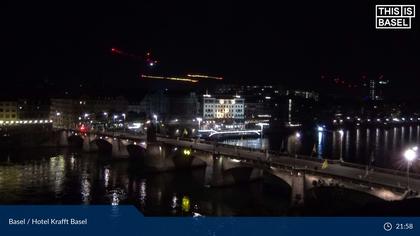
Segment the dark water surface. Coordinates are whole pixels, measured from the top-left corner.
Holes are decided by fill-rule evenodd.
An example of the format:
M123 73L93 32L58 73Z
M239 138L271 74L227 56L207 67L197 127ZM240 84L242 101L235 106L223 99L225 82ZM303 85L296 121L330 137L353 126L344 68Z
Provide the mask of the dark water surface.
M76 149L29 149L17 151L0 151L0 204L133 204L146 215L153 216L190 216L199 214L206 216L271 216L294 215L367 215L366 209L370 209L371 214L417 214L410 211L417 208L410 207L408 211L397 211L391 210L377 213L376 209L385 210L390 204L363 194L342 189L327 188L314 190L307 193L305 206L300 208L291 207L290 202L291 189L279 179L266 175L263 180L233 186L218 188L209 188L204 186L204 168L160 173L146 173L137 163L126 160L110 160L102 154L88 154ZM371 207L379 203L379 207ZM403 209L398 205L397 209Z
M273 187L261 181L223 188L210 188L204 187L204 168L189 170L159 173L147 173L133 162L127 160L121 161L109 160L99 154L89 154L63 149L37 149L15 152L2 152L0 159L0 204L132 204L136 206L146 215L192 215L196 213L203 215L282 215L288 212L290 191L280 183L273 183Z
M315 130L297 130L286 135L267 135L262 139L234 139L222 141L223 143L248 147L275 150L281 150L304 155L311 155L315 158L338 159L342 158L344 161L361 164L371 164L375 166L394 169L405 170L407 165L402 154L409 147L420 146L420 125L410 125L399 127L377 128L356 127L339 130L326 130L322 132ZM420 161L416 161L412 163L412 171L420 172Z

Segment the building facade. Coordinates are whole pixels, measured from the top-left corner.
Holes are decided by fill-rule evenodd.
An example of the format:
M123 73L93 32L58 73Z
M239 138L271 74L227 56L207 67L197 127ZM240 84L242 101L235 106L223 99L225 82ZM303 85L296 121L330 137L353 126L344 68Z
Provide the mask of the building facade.
M0 101L0 120L3 121L13 121L18 120L17 105L17 101L8 101L4 100L6 101Z
M44 120L49 119L50 115L50 99L25 98L21 99L19 99L17 103L17 108L18 116L20 120Z
M56 128L75 128L80 112L77 101L73 99L67 98L52 98L51 101L50 114L50 118L53 122L53 127Z
M240 120L244 120L244 99L239 96L231 97L227 97L219 98L211 97L211 95L205 94L203 97L203 120L218 120L223 119Z

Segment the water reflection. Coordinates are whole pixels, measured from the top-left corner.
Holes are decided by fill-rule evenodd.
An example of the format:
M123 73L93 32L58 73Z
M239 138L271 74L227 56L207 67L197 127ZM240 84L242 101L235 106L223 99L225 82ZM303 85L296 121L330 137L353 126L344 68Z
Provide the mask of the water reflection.
M284 215L289 207L290 192L282 192L284 188L266 188L267 183L257 182L218 189L204 187L210 180L205 178L212 169L208 168L172 173L151 174L143 172L131 162L108 162L99 154L90 154L65 150L56 150L44 151L39 150L13 153L0 153L0 204L107 204L111 205L134 204L147 215ZM316 154L312 158L330 158L366 164L373 162L377 166L406 169L405 162L401 158L402 150L408 145L420 145L420 127L416 125L405 129L400 127L371 129L358 127L350 129L306 132L300 131L300 137L293 133L289 135L269 136L263 139L245 140L231 140L227 142L258 148L269 148L275 150L285 149L291 153L311 155L316 148ZM272 182L279 184L278 180ZM413 171L419 170L413 167Z
M357 160L360 154L359 152L360 148L360 128L357 128L356 131L355 149L355 153Z
M82 200L84 204L88 204L90 203L90 199L91 185L89 181L87 176L84 176L83 178L82 176L81 189Z
M345 156L349 156L350 144L350 132L351 131L347 130L346 129L345 134L346 135L345 140L346 140L344 146L345 144ZM342 154L340 158L342 161L343 157Z
M174 195L172 199L171 208L174 209L178 207L178 201L177 203L178 199L176 195Z
M56 195L60 195L62 193L63 187L64 177L65 165L64 158L61 154L60 156L56 156L50 157L49 164L49 173L48 178L52 178L51 179L52 186Z
M234 139L224 140L223 143L237 146L253 148L258 149L268 149L269 147L269 140L265 138L261 139L262 138L257 138L255 139Z
M140 199L139 197L141 207L144 207L145 206L147 193L146 192L146 181L145 179L141 179L140 182L139 191Z
M395 126L393 129L393 134L392 141L393 145L392 143L392 149L393 151L396 150L397 144L397 129Z
M322 131L318 131L317 148L317 155L318 159L322 159L323 151L323 145L325 141L324 140L324 136Z
M190 200L188 196L184 196L182 199L182 211L187 212L191 211L190 210Z
M371 164L382 167L398 169L402 167L396 162L401 158L401 154L404 148L409 145L420 145L420 125L414 125L403 127L375 128L366 128L356 127L343 130L332 130L321 132L317 130L311 133L299 131L302 135L300 138L296 138L295 132L287 136L283 136L265 137L265 146L256 146L256 140L234 140L226 141L223 143L236 144L246 147L248 143L253 143L252 148L265 148L273 150L281 150L281 147L277 144L285 142L287 146L287 151L292 155L296 153L304 155L313 156L313 151L316 147L316 158L342 159L345 161L354 162L362 164ZM260 138L257 143L261 143Z
M109 168L105 168L104 173L104 185L106 189L109 185L109 180L110 172Z

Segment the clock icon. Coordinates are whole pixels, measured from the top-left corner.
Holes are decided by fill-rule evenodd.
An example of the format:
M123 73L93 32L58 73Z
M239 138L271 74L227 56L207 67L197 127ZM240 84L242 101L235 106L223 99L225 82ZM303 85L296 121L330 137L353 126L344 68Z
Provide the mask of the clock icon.
M383 225L383 227L385 231L389 231L392 230L393 227L391 223L387 222Z

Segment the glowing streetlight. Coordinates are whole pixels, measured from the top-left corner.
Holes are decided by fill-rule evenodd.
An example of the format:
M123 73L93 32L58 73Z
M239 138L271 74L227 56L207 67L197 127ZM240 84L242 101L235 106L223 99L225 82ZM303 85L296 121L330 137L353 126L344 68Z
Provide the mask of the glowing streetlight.
M297 131L295 135L296 139L300 139L301 135L299 132L298 133Z
M201 117L197 117L196 119L198 123L198 127L199 131L201 128L200 124L201 125L202 118Z
M407 149L404 153L403 155L407 162L407 189L410 189L409 180L409 171L411 163L414 161L417 156L416 150L418 150L418 147L412 147L414 148Z
M157 133L158 125L158 116L155 114L153 114L153 117L155 121L156 131Z
M409 162L413 161L416 157L416 153L414 149L412 148L410 149L409 149L404 152L404 156L407 161Z

